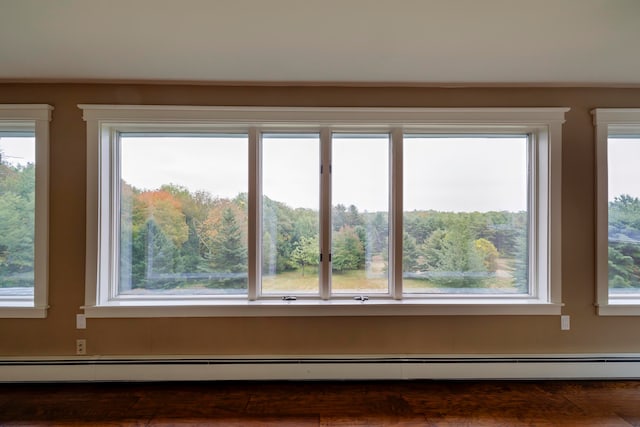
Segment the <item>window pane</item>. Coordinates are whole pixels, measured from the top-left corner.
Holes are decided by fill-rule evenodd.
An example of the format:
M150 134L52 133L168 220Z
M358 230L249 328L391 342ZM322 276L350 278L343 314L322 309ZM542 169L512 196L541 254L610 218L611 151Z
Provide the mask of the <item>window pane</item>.
M637 296L640 292L640 168L638 168L638 159L640 159L640 136L631 138L608 138L608 193L609 197L608 220L608 234L609 238L608 261L609 293L616 296L632 295Z
M194 295L207 294L247 294L247 226L248 144L246 135L175 135L167 134L149 135L123 134L120 139L121 161L120 272L119 293L129 295L166 294Z
M528 165L527 152L528 140L526 136L504 137L480 136L432 136L410 135L404 139L403 286L405 293L476 294L528 294Z
M332 151L332 293L388 293L388 289L389 183L389 135L353 135L337 134L333 136Z
M320 143L318 134L287 135L271 134L264 134L262 138L262 189L263 193L262 218L262 294L319 294L319 193Z
M16 134L0 132L0 297L33 297L34 277L35 198L35 136L31 133L22 133Z

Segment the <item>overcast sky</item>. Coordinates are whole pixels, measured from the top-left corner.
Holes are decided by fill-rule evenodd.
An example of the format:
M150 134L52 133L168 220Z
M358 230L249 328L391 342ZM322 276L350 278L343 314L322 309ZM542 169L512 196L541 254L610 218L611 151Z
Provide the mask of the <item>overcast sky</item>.
M35 162L35 141L34 137L0 137L0 153L3 162L7 162L14 165L24 165Z
M609 167L608 173L609 189L608 197L611 202L616 197L625 194L635 197L640 197L640 139L614 138L610 138L608 145L608 164L616 167Z
M523 138L482 139L478 138L404 138L404 210L480 211L497 210L519 211L526 209L526 171L526 145ZM158 189L162 184L172 183L184 186L191 191L203 190L220 197L232 197L247 190L247 157L248 146L246 138L122 138L122 175L126 181L141 189ZM333 204L355 205L362 211L385 211L388 205L388 139L383 137L342 138L336 135L333 146ZM265 138L263 151L264 193L270 197L294 207L318 208L319 187L319 138L315 136L306 138ZM609 141L609 163L617 166L609 169L609 200L624 193L640 198L640 139L615 138ZM35 160L34 137L0 137L0 150L4 162L24 165Z
M405 138L405 190L404 194L405 210L480 211L498 210L519 211L526 209L526 141L524 137L495 139L467 138ZM182 185L193 191L204 190L220 197L233 197L247 188L247 138L186 138L122 137L122 175L124 180L141 189L155 189L166 183ZM334 137L333 152L333 204L356 205L360 211L386 211L388 207L388 194L389 153L387 137L363 136L359 138L338 136ZM319 208L319 139L317 135L284 138L274 135L265 137L263 143L263 193L272 199L283 202L292 207Z

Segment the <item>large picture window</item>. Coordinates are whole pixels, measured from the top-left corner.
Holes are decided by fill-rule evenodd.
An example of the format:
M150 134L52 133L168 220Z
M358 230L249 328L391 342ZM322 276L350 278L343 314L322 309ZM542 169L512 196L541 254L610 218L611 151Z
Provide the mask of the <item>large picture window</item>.
M558 314L560 309L559 274L559 175L560 131L566 109L308 109L189 107L82 106L88 130L88 157L87 316L172 316L498 314Z
M168 295L227 295L247 293L247 136L242 134L150 133L128 132L115 135L118 144L120 161L119 208L119 243L117 296Z
M597 250L598 310L600 315L640 315L640 170L636 162L640 157L640 109L597 109L593 111L597 128L598 196L598 211L597 223L598 231Z
M529 165L530 137L526 135L437 135L419 134L406 136L404 142L403 266L405 291L409 293L445 294L500 295L529 295L536 292L528 279L530 264L529 256L530 216L534 211L529 202Z
M48 158L48 128L52 107L45 105L0 105L0 317L46 317L47 299L47 252Z

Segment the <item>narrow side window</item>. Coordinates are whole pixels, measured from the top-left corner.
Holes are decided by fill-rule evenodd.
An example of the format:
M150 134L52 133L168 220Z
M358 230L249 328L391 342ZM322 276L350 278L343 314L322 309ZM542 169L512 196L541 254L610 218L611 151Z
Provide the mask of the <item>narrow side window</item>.
M640 171L637 162L640 157L640 109L597 109L593 111L596 128L597 170L597 303L599 315L640 315Z
M0 105L0 317L46 317L47 294L48 204L48 126L52 107L45 105Z

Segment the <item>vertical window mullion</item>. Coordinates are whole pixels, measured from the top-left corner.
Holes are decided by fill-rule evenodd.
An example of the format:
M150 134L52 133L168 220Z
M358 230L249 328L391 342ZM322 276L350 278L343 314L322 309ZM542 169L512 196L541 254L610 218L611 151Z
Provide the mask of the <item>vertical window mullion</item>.
M393 298L398 300L402 299L403 291L402 273L403 273L402 259L403 243L403 129L396 128L391 131L390 156L390 207L389 211L390 231L389 242L389 269L390 291Z
M110 235L109 242L111 242L110 255L110 261L108 266L109 286L108 293L101 295L105 302L109 300L117 297L120 291L119 286L119 274L120 270L119 266L121 233L121 223L120 214L122 193L120 184L121 180L121 141L120 132L113 130L109 139L107 149L111 151L110 158L114 160L110 164L111 169L109 177L109 187L108 194L113 195L110 198L109 214L112 219L108 222L113 225L109 231Z
M320 272L320 295L322 299L326 300L330 298L331 292L331 216L332 211L331 190L331 156L332 152L331 141L332 136L330 128L322 128L320 134L321 145L320 168L321 175L320 184L320 251L321 255Z
M528 279L528 293L532 296L547 299L549 290L538 285L540 283L539 270L540 248L539 243L547 240L546 236L541 235L541 233L547 234L547 227L539 227L540 212L538 212L539 188L538 180L539 156L539 146L536 134L530 133L528 136L528 157L527 161L528 175L528 222L527 226L528 240L528 249L527 260L529 268Z
M250 128L248 132L249 143L248 146L249 151L248 160L249 164L248 171L248 243L248 299L252 301L257 299L260 293L261 273L261 227L262 219L260 202L262 197L261 184L261 143L259 130L255 128Z

